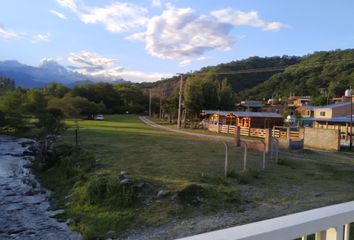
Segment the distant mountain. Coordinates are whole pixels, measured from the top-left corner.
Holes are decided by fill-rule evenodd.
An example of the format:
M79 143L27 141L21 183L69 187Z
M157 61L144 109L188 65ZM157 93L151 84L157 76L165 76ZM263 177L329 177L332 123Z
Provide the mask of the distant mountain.
M0 76L5 76L15 80L17 86L21 86L27 88L37 88L46 86L49 82L56 82L65 84L69 86L74 86L78 84L89 83L89 82L93 83L102 80L98 77L93 77L88 75L84 75L70 70L59 64L55 61L51 60L43 60L39 66L37 67L26 65L14 60L8 61L0 61ZM122 79L118 79L113 81L126 82ZM101 78L103 81L108 79Z

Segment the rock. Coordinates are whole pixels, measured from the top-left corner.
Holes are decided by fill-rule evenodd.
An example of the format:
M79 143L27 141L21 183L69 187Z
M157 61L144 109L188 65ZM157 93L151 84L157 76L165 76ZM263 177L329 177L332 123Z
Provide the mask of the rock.
M129 179L127 178L126 178L120 181L121 186L122 185L127 185L129 183Z
M27 163L28 164L24 164L23 167L28 169L31 168L31 164Z
M145 185L145 183L141 181L142 182L137 183L136 186L136 187L140 189L144 187Z
M197 206L201 204L205 201L204 199L205 195L203 187L199 185L194 184L190 184L192 185L189 185L180 191L178 192L177 196L179 200L182 204L188 205Z
M160 190L157 194L156 198L157 197L158 198L162 198L168 195L169 193L169 192L164 190Z

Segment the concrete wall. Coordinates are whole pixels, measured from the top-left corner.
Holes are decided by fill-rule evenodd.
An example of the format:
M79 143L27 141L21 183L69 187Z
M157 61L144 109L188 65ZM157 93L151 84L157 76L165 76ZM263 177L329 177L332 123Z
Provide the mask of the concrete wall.
M307 128L305 128L304 139L304 148L310 148L326 150L331 151L339 151L340 149L340 135L339 130L329 129Z

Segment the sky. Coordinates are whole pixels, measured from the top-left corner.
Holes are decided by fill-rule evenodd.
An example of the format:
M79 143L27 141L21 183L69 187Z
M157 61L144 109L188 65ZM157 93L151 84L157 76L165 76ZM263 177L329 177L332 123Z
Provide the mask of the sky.
M124 79L137 82L148 81L156 81L180 73L198 70L203 67L242 59L252 56L304 55L317 51L354 48L354 1L350 0L335 1L331 0L203 0L139 0L126 1L104 0L12 0L0 2L0 60L15 60L28 65L37 66L46 61L55 61L71 70L90 75Z

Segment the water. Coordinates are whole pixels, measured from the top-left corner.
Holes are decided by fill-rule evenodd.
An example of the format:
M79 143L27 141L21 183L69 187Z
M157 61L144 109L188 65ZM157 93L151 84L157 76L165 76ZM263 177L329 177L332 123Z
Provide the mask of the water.
M41 239L46 240L79 239L79 235L71 231L64 222L59 222L52 217L59 211L49 211L50 206L48 200L50 192L42 187L31 173L28 167L30 161L22 154L26 147L21 147L21 143L30 141L27 139L23 139L0 135L0 239Z

